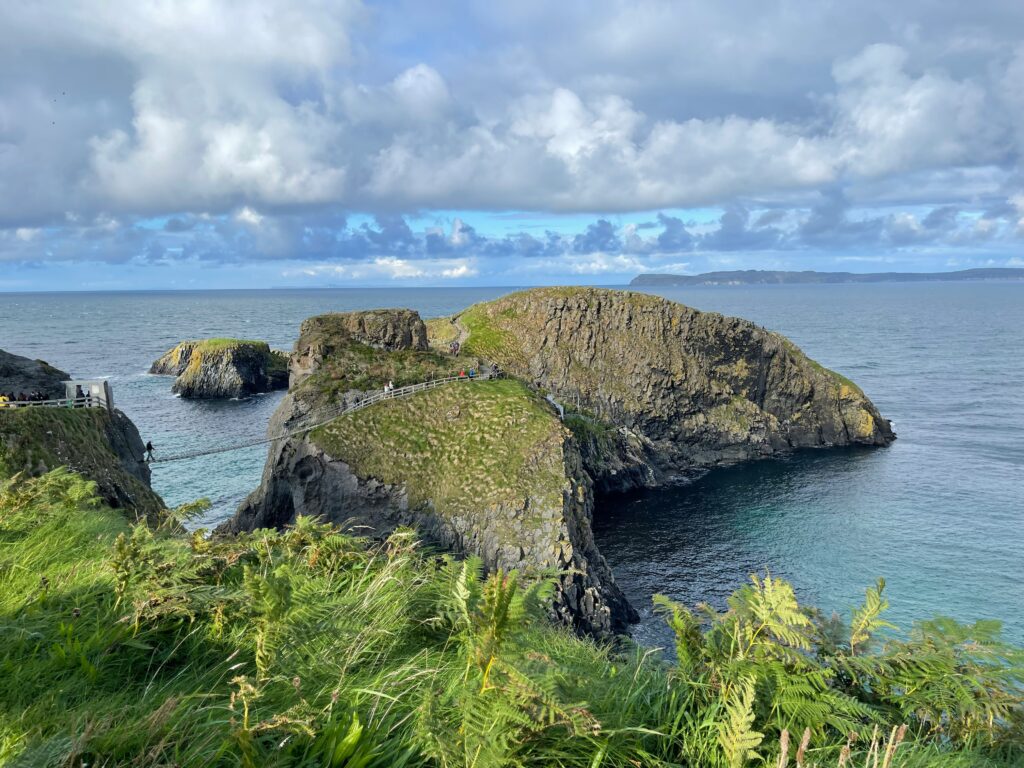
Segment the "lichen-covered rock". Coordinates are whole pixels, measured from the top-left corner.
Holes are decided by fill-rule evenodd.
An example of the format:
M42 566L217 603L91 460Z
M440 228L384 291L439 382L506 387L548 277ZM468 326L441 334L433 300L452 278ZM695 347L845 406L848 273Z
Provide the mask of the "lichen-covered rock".
M612 426L618 432L605 451L592 452L594 458L609 464L609 473L587 462L601 485L613 489L669 482L706 467L772 455L798 448L859 444L884 445L895 439L889 423L855 384L811 361L788 340L747 321L699 311L659 297L634 292L576 288L532 289L471 307L454 319L467 335L466 350L495 361L509 372L594 415L596 422ZM623 447L631 448L633 459L622 460Z
M152 374L177 376L171 390L183 397L200 399L237 398L288 387L288 356L284 353L273 350L264 342L227 339L208 340L182 342L155 361L149 370Z
M338 357L339 353L356 345L389 352L408 350L422 352L428 349L426 326L417 312L406 309L381 309L342 313L333 313L312 317L302 323L290 366L291 384L293 388L318 370L325 360Z
M66 396L64 382L72 378L66 373L41 360L35 360L0 350L0 394L12 393L16 395L38 393L54 399Z
M247 500L225 530L235 531L287 525L298 515L312 515L352 527L355 531L381 536L400 525L414 525L427 540L453 552L479 554L487 567L560 574L551 613L560 621L597 637L623 631L636 615L616 586L608 565L598 551L591 532L593 490L574 441L547 404L516 381L466 382L383 403L341 418L303 438L289 440L273 448L260 489Z

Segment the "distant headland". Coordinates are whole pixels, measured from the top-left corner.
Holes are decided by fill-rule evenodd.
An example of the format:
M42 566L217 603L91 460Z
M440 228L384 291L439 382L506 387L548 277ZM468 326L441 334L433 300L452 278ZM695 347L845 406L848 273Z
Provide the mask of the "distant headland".
M1024 280L1024 268L977 268L957 271L921 273L897 272L865 273L802 271L752 270L717 271L693 275L657 274L640 274L631 281L630 286L687 286L710 285L797 284L827 284L850 283L963 281L990 280Z

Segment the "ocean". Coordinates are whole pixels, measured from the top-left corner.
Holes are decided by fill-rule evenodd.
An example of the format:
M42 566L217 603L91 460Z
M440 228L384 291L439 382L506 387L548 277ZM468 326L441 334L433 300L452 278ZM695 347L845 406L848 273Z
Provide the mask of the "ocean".
M671 637L650 607L651 594L662 593L690 605L703 601L721 607L729 593L755 571L791 579L800 598L827 611L848 612L878 577L886 578L892 621L908 631L913 621L942 613L963 620L1002 618L1007 638L1024 643L1024 283L948 283L716 287L647 290L697 308L743 317L788 336L813 358L855 380L895 426L900 439L885 449L807 451L785 458L714 470L687 486L602 500L595 521L595 535L621 586L643 615L633 635L643 644L665 645ZM153 360L181 340L219 336L260 339L289 350L302 320L317 313L379 307L411 307L430 318L509 292L508 288L381 289L0 294L0 349L50 362L78 377L110 377L116 401L160 452L174 453L262 435L281 393L225 402L184 401L170 394L171 379L145 373ZM267 448L254 448L154 467L153 486L171 506L206 496L213 504L202 525L211 526L224 519L259 481Z

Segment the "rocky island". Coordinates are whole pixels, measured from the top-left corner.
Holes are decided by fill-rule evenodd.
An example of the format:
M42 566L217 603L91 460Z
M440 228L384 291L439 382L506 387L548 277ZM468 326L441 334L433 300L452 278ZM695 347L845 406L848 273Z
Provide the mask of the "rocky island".
M63 465L96 483L99 496L111 507L125 511L132 517L143 517L154 523L166 506L150 486L150 469L143 460L144 446L135 424L120 410L101 408L0 407L0 477L21 473L27 477L36 477ZM43 361L29 359L0 350L0 392L37 391L52 397L62 397L69 375Z
M234 339L217 338L182 342L167 352L151 365L150 374L177 376L172 388L173 392L185 398L205 399L238 398L288 387L288 355L269 348L265 342Z
M304 322L292 356L290 390L271 422L271 434L314 422L324 407L356 400L390 382L399 386L468 369L504 371L505 380L461 381L358 410L272 445L261 484L222 530L235 531L284 526L300 515L312 515L380 536L399 526L414 525L428 541L455 552L478 554L488 568L560 573L552 616L586 634L603 636L622 631L635 616L593 540L590 524L602 494L680 482L710 467L812 447L888 444L895 438L890 426L856 384L810 360L785 338L742 320L699 311L647 294L582 288L550 288L519 292L428 323L408 309L323 315ZM462 342L458 359L444 353L453 339Z

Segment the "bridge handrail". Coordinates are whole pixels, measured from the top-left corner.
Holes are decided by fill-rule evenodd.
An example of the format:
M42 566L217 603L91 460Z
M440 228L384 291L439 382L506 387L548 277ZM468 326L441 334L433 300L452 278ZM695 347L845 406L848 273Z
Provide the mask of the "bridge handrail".
M278 435L250 440L235 444L227 448L221 447L151 458L149 463L153 464L170 462L210 455L274 442L303 434L330 423L340 417L385 400L408 396L417 392L429 390L452 382L463 381L485 380L500 377L500 375L492 372L479 372L472 376L462 374L427 380L413 384L395 388L389 391L379 391L348 405L336 407L329 417L329 411L322 411L315 416L319 420L313 424L299 426Z
M13 409L34 407L67 408L96 408L105 407L104 402L99 398L89 395L79 398L62 398L34 401L5 400L0 402L0 409L9 408Z

